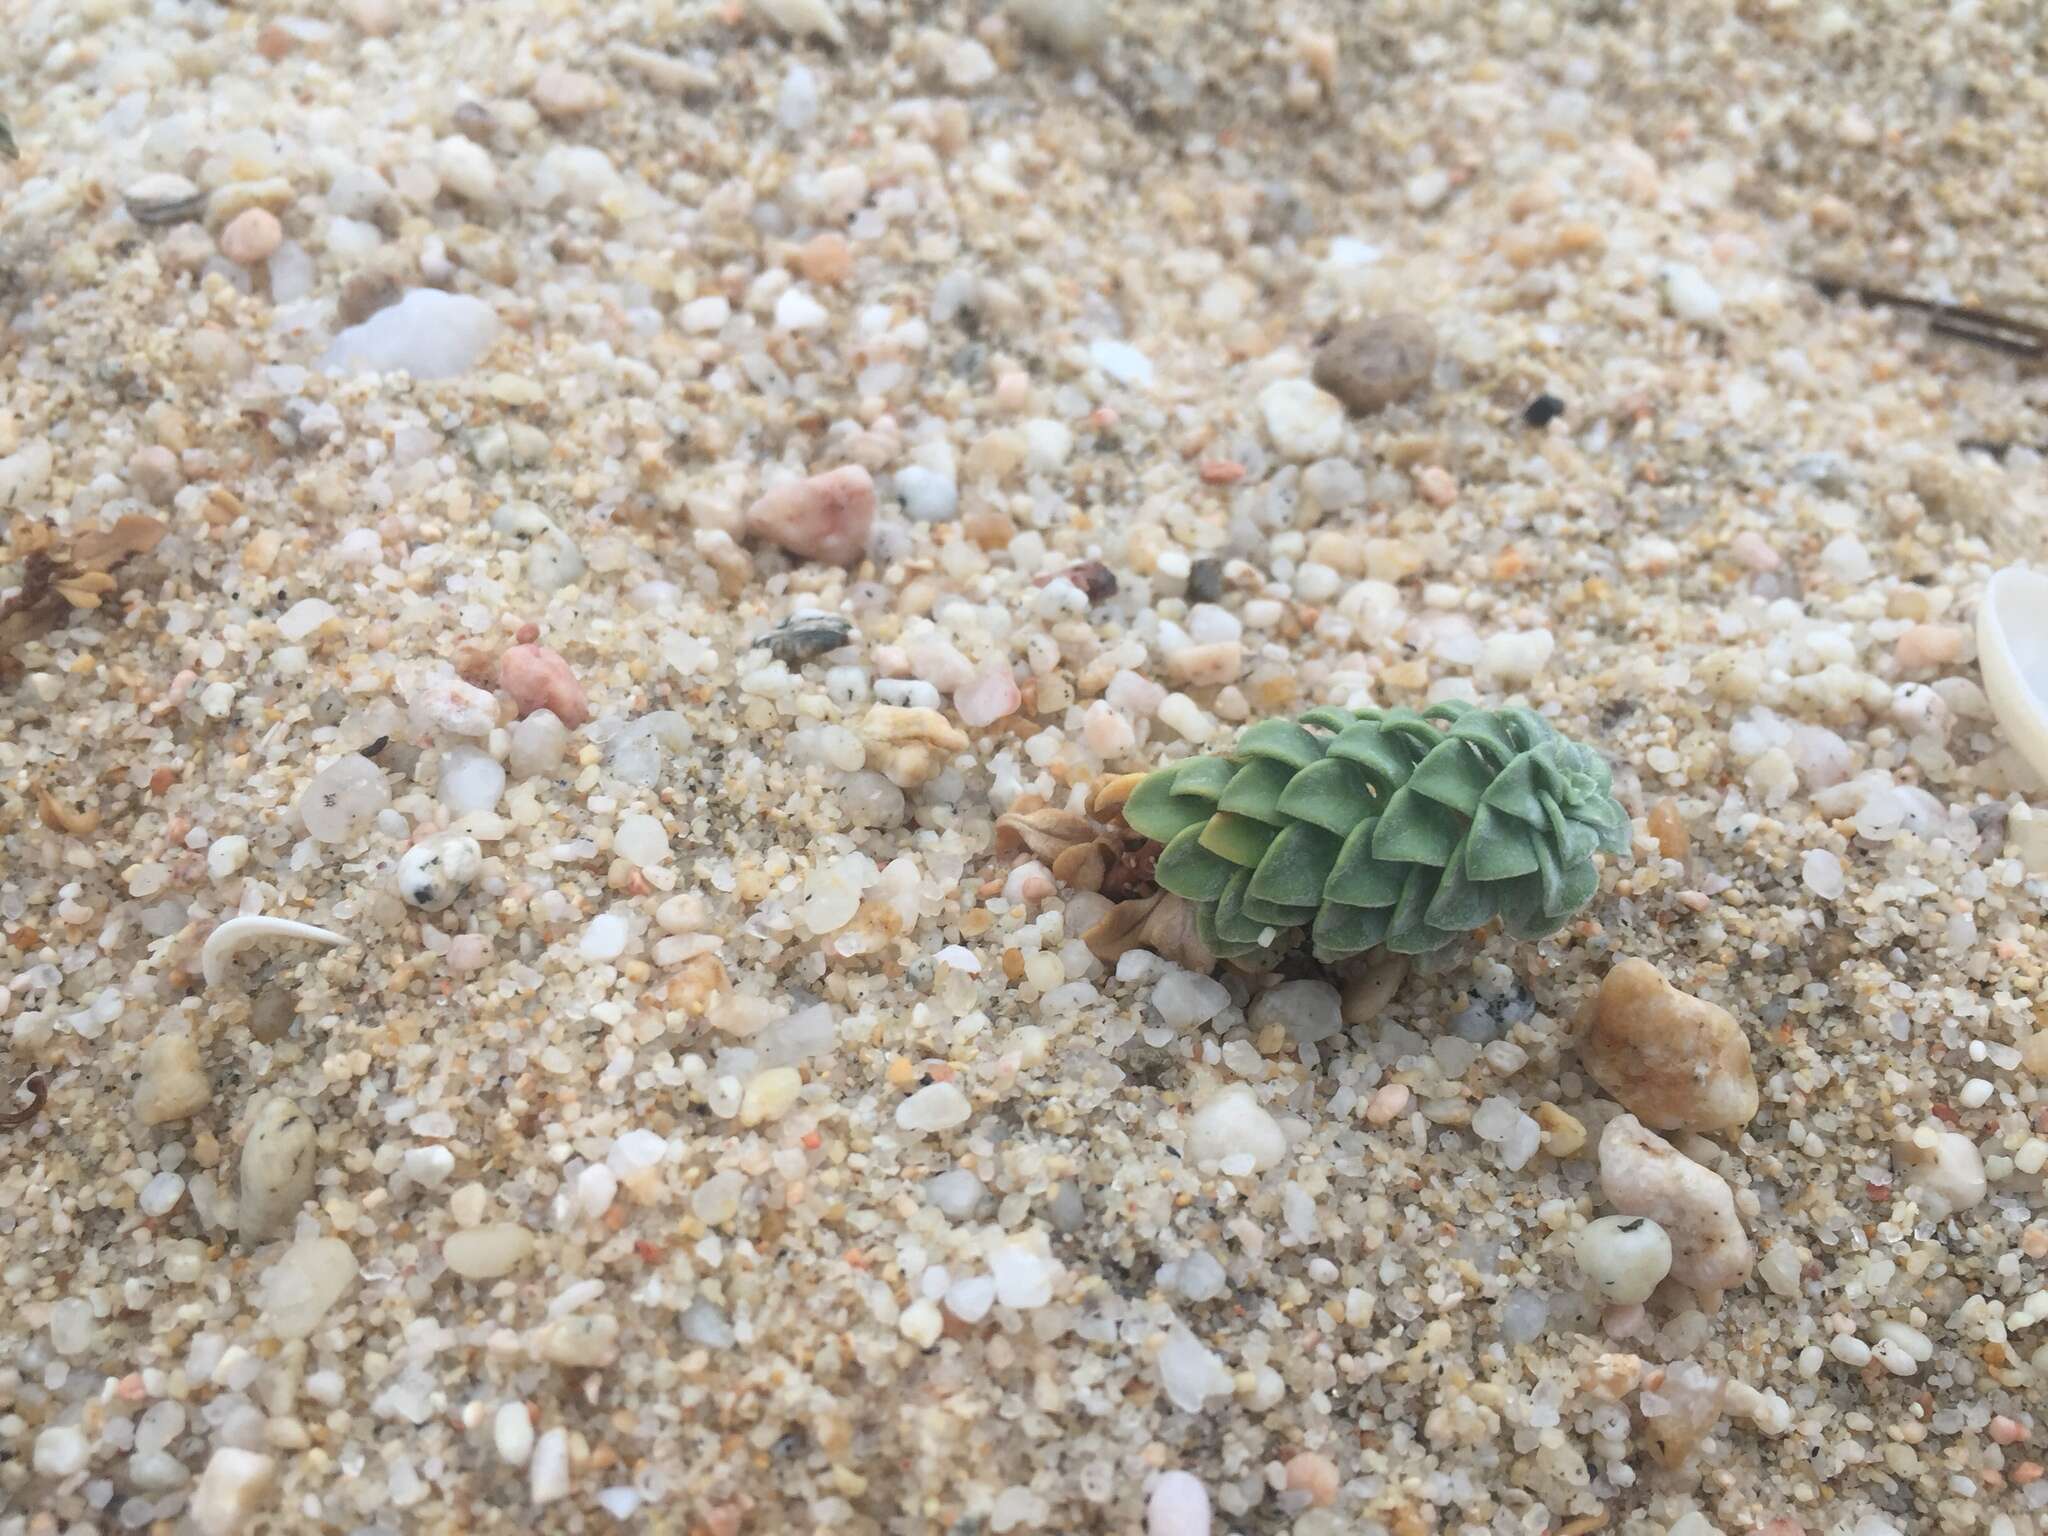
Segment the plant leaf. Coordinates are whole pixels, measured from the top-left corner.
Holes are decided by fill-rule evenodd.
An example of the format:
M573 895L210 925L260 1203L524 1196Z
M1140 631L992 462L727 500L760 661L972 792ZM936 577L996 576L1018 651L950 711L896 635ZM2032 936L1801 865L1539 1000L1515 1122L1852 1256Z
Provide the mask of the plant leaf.
M1468 819L1477 812L1483 795L1495 777L1476 750L1461 740L1445 739L1424 758L1407 781L1407 789L1458 811Z
M1234 942L1223 939L1217 930L1215 920L1215 907L1213 903L1204 903L1196 909L1196 933L1201 942L1220 959L1235 958L1252 952L1261 947L1255 942Z
M1391 907L1361 908L1327 901L1317 914L1311 933L1311 941L1318 956L1328 960L1340 959L1376 946L1383 941L1392 915Z
M1534 873L1538 866L1534 845L1537 833L1525 824L1483 803L1465 841L1466 876L1475 881L1498 881Z
M1588 859L1565 866L1563 874L1563 906L1550 915L1560 924L1579 911L1599 889L1599 874Z
M1405 780L1411 761L1397 741L1389 737L1377 722L1363 721L1345 730L1327 745L1327 754L1357 763L1366 770L1383 792L1389 793Z
M1404 866L1380 861L1372 855L1372 845L1379 819L1369 817L1359 823L1345 839L1323 893L1323 900L1364 908L1389 908L1397 901L1406 878Z
M1395 794L1380 817L1371 851L1376 859L1440 867L1447 862L1465 836L1469 822L1452 809L1404 787Z
M1297 822L1281 830L1254 871L1249 891L1264 902L1281 906L1314 908L1324 899L1324 889L1343 844L1330 832Z
M1218 811L1241 815L1276 826L1285 827L1288 819L1279 811L1279 801L1295 771L1285 763L1271 758L1251 757L1236 772L1216 802Z
M1356 722L1357 716L1351 712L1334 706L1323 706L1307 711L1299 717L1299 723L1308 727L1316 727L1335 733L1340 732Z
M1200 836L1201 846L1246 870L1256 866L1279 831L1275 828L1248 818L1219 813L1209 819Z
M1210 814L1210 805L1192 797L1179 797L1174 792L1174 783L1183 765L1171 765L1146 776L1125 802L1122 811L1125 822L1141 836L1168 843L1182 831L1205 823Z
M1200 845L1202 823L1183 828L1167 845L1155 865L1155 879L1161 887L1192 901L1214 901L1236 870L1236 866Z
M1343 838L1359 821L1372 813L1379 799L1367 772L1353 761L1328 756L1293 777L1279 801L1278 811L1285 817L1314 825Z
M1482 804L1500 811L1542 831L1548 825L1538 797L1536 760L1533 754L1523 753L1512 761L1494 781L1482 798Z
M1247 893L1242 902L1241 911L1245 917L1280 930L1307 927L1316 916L1317 907L1299 907L1278 905L1261 901L1255 894Z
M1212 803L1219 797L1236 771L1238 765L1226 757L1208 755L1183 760L1174 781L1174 792L1179 795L1200 798Z
M1285 719L1270 719L1248 727L1238 739L1237 755L1272 759L1296 769L1304 768L1321 758L1324 751L1324 741L1301 725Z
M1268 925L1246 916L1242 910L1243 897L1248 890L1252 874L1251 870L1241 870L1227 885L1215 904L1216 932L1227 942L1260 945Z
M1463 847L1444 868L1435 893L1426 911L1426 918L1430 926L1448 931L1466 931L1483 925L1496 915L1497 900L1493 886L1468 880Z

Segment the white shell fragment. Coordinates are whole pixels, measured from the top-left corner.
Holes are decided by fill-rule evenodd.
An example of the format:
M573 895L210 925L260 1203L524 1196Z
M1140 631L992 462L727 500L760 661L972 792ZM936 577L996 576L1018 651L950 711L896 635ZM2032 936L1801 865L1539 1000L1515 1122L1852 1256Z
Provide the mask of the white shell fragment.
M275 917L253 915L233 918L216 926L206 941L201 954L202 974L207 985L216 986L222 983L235 956L248 945L275 939L293 939L336 947L349 941L344 935L313 925Z
M2013 565L1995 573L1987 585L1978 616L1978 650L1984 686L2004 738L2042 779L2048 780L2048 574Z

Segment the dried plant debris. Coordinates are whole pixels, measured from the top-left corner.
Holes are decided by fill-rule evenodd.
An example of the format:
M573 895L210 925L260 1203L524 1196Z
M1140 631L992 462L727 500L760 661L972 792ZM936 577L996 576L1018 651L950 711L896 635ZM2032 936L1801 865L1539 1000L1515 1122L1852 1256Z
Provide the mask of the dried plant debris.
M97 610L117 589L116 573L128 560L154 550L168 531L163 521L144 514L126 514L109 527L67 535L36 519L18 519L12 530L0 578L14 577L12 590L0 589L0 669L7 666L11 652L23 641L61 621L67 613Z

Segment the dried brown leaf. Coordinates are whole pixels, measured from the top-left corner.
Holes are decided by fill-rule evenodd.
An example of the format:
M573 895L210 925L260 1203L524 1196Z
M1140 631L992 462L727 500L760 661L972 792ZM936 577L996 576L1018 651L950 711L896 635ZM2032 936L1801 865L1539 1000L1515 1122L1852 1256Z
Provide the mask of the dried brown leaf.
M71 563L81 569L102 571L127 558L149 552L167 535L168 528L160 519L143 514L128 514L119 518L111 529L86 531L72 540L69 551Z
M1091 793L1088 806L1089 814L1099 820L1107 821L1113 816L1120 815L1122 807L1146 774L1141 772L1105 777L1097 780Z
M1112 845L1101 839L1070 846L1052 859L1050 868L1055 880L1068 889L1093 892L1100 891L1111 866L1115 851Z
M88 571L64 577L54 584L54 590L70 607L88 610L97 609L104 595L114 590L115 583L112 577L103 571Z
M1022 846L1037 858L1051 862L1070 848L1095 841L1100 834L1097 826L1085 816L1053 807L1044 807L1026 812L1012 811L999 818L996 827L998 852L1010 852Z
M1095 957L1111 967L1129 949L1146 949L1196 972L1211 972L1218 961L1196 931L1196 906L1179 896L1162 890L1149 897L1119 903L1082 937Z

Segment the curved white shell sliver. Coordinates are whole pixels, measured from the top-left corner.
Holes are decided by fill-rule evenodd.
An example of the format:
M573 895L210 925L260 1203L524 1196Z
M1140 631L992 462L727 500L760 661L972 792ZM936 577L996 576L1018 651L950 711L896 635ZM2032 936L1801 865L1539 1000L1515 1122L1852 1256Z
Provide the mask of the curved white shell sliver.
M203 977L208 986L219 985L226 975L229 964L239 951L250 944L272 939L293 939L335 946L348 942L345 935L313 925L275 917L252 915L233 918L218 925L206 939L201 956Z

